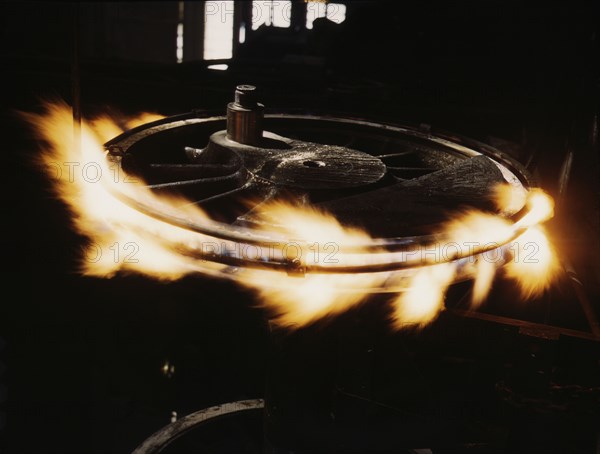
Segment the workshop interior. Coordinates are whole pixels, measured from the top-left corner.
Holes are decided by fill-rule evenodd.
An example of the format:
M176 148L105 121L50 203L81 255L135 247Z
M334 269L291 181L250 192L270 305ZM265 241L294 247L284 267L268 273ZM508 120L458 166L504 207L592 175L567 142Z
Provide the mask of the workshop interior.
M591 2L446 2L273 0L269 1L1 2L4 183L3 250L8 251L0 316L0 453L180 454L213 453L299 454L320 453L600 453L600 262L599 43L600 6Z

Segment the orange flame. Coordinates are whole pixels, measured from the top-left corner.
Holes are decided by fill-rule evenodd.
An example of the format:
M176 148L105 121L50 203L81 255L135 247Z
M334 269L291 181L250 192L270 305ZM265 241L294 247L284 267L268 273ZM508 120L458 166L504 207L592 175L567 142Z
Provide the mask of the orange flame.
M450 284L454 276L455 270L454 264L450 263L434 265L424 267L418 270L412 279L409 288L395 299L393 303L394 312L393 319L394 324L397 328L414 327L422 327L434 320L443 308L444 298L445 291Z
M175 205L181 205L181 200L170 197L158 197L122 172L118 166L112 166L106 158L102 142L123 131L109 117L101 117L92 122L82 121L80 146L74 144L73 125L70 107L64 103L46 103L44 114L24 114L25 119L35 127L40 138L47 143L40 156L41 163L54 178L54 188L72 211L75 228L90 239L82 261L82 271L85 275L110 277L120 270L137 271L159 279L171 280L197 270L198 264L175 253L157 238L179 242L199 241L198 235L183 229L160 222L131 208L110 194L111 187L143 199L167 212L172 212ZM205 215L198 207L187 206L184 213L192 219L205 219Z
M523 298L527 299L540 296L543 291L549 288L552 282L557 276L559 269L559 264L554 250L541 226L535 226L530 228L513 243L510 247L515 257L505 267L507 276L515 280L519 287Z
M109 277L122 270L139 272L158 279L172 280L189 273L199 272L215 275L225 267L212 262L195 260L174 250L173 244L184 245L193 250L209 237L158 221L130 207L113 196L112 190L116 189L160 211L200 223L210 220L200 208L181 199L157 195L124 173L118 164L110 164L102 144L122 132L121 123L130 128L162 117L152 114L116 121L106 115L82 123L80 147L73 142L73 125L70 107L63 103L47 103L43 114L23 114L47 145L40 155L40 160L49 175L54 176L54 188L72 211L75 228L90 239L82 261L82 272L87 275ZM298 327L322 318L338 314L364 301L373 289L382 289L396 293L392 303L394 327L423 326L435 319L444 306L444 294L457 273L457 263L442 254L425 266L409 270L352 274L309 274L298 278L279 271L243 269L237 280L256 291L264 305L275 313L278 321L284 325ZM468 250L476 244L509 242L517 228L526 231L512 244L514 258L506 267L506 276L516 281L525 297L535 296L548 287L556 273L557 262L550 244L543 231L535 226L553 215L553 200L540 190L527 191L503 184L495 190L495 200L501 212L513 214L527 204L529 212L513 225L505 219L474 210L463 213L442 228L448 238L460 251ZM343 226L332 216L307 206L298 206L285 202L272 202L261 207L259 230L278 233L297 246L295 252L301 264L336 265L384 263L398 259L397 253L381 250L354 249L351 254L339 246L365 244L373 240L365 231ZM472 304L479 306L487 295L499 265L482 254L469 263L474 282ZM535 261L526 261L531 248L537 247ZM277 251L285 257L285 244Z
M553 199L539 188L536 188L531 190L527 200L527 205L530 210L527 214L516 223L517 226L524 227L529 227L534 226L553 217L554 213L554 203Z
M488 260L482 259L477 261L475 265L473 288L471 302L473 307L479 307L487 297L491 289L494 278L496 273L497 267L495 263Z
M243 283L256 290L264 306L274 313L274 321L283 326L297 328L329 316L333 316L343 312L357 305L366 299L370 287L381 285L386 280L382 273L360 274L356 275L344 274L325 274L307 275L303 277L291 277L283 273L252 271Z
M516 186L505 183L500 183L495 186L492 191L492 199L498 209L499 210L504 213L515 213L525 206L528 196L527 190L520 186Z

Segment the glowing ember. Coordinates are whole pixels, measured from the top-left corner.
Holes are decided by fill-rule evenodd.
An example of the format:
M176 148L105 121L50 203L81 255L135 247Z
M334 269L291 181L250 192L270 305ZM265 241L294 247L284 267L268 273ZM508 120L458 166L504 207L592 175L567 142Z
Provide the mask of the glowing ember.
M257 292L264 306L274 313L277 321L294 328L343 312L365 300L368 295L376 291L393 293L393 322L395 327L423 326L435 319L444 306L444 293L460 272L474 279L472 306L479 306L487 296L498 268L507 260L506 249L514 256L505 266L506 276L516 281L524 297L536 296L549 286L557 271L557 262L550 244L543 231L537 225L553 216L553 200L540 190L525 191L509 185L500 185L495 192L495 201L501 213L511 215L527 206L527 213L514 224L504 218L473 210L459 215L442 227L441 235L445 242L432 258L423 252L433 247L393 253L380 248L357 247L374 241L365 231L343 226L332 216L307 206L283 202L261 204L257 232L289 240L272 249L276 258L298 265L300 271L311 265L331 268L327 274L293 273L263 269L240 268L229 275ZM217 244L214 238L171 225L148 216L120 201L112 194L121 193L163 213L198 224L212 222L201 209L185 200L157 195L123 172L118 162L111 163L102 144L124 131L119 125L131 128L163 117L153 114L143 114L139 117L114 119L106 116L82 122L80 147L74 145L71 108L63 103L48 103L43 114L23 114L47 146L40 153L41 163L53 178L55 191L71 208L75 228L90 240L82 261L81 271L87 275L109 277L122 270L139 272L158 279L172 280L194 271L219 276L226 266L193 256L207 244ZM381 265L390 263L409 264L410 268L376 272L346 273L334 269L341 266ZM266 258L260 248L252 246L258 251L255 258L259 262Z

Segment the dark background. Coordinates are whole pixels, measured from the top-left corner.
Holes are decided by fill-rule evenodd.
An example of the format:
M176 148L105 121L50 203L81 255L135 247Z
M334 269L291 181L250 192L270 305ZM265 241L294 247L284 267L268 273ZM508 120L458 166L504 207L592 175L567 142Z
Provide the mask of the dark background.
M2 105L4 289L0 312L0 453L128 453L154 431L169 422L171 411L184 414L210 405L263 395L268 330L265 314L253 306L251 295L219 282L192 276L173 283L160 283L138 276L121 276L108 280L79 277L75 270L82 240L70 229L66 208L50 194L48 181L32 163L38 147L28 126L19 119L17 111L40 111L41 100L56 96L72 101L74 37L78 32L81 106L85 116L108 108L125 113L153 111L169 115L197 109L223 113L237 83L256 83L262 90L264 103L273 110L293 109L313 113L341 113L363 118L431 124L435 128L461 133L503 147L524 163L557 199L560 170L569 151L573 152L573 171L554 227L558 249L572 260L598 313L599 261L598 70L598 10L589 2L389 2L347 2L347 18L339 27L331 24L304 30L301 3L295 3L291 29L267 28L248 34L244 45L237 45L227 71L209 70L197 43L202 34L202 2L185 2L184 63L176 64L174 51L179 2L86 3L40 2L1 2L0 27L3 84ZM248 20L248 2L238 2L235 20ZM160 371L166 361L177 369L171 378Z

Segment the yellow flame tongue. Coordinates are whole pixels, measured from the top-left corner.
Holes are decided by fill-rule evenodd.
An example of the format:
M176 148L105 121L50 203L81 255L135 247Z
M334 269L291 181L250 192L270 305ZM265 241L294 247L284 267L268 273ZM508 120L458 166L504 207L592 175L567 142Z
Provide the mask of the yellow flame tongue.
M445 291L452 281L455 271L455 265L449 263L424 267L418 271L412 279L411 284L407 291L400 294L393 303L394 309L394 323L397 328L401 328L409 326L423 326L434 320L443 308Z
M168 212L174 210L174 206L181 205L182 201L172 197L158 196L152 193L138 181L125 174L119 166L110 164L106 157L103 142L123 132L114 120L105 116L90 122L83 121L81 129L81 145L74 144L71 108L63 103L47 103L45 114L24 114L25 118L35 127L40 138L47 144L41 151L40 157L41 163L52 177L55 191L68 205L72 213L75 228L90 240L81 262L81 270L85 275L110 277L120 270L130 270L146 274L155 278L169 280L178 278L197 269L197 264L173 251L166 243L175 242L198 241L198 235L183 229L160 222L133 209L111 195L110 189L116 189ZM199 208L187 205L184 215L197 220L206 219L206 215ZM137 122L136 118L126 119L126 123ZM142 118L147 119L149 114L143 114Z
M224 267L213 262L195 260L177 252L173 245L196 245L213 239L154 219L130 207L114 197L111 191L116 190L167 214L172 214L200 224L210 220L199 207L174 197L158 196L106 159L103 143L122 132L121 124L131 127L162 117L152 114L143 114L139 117L114 119L106 116L83 122L81 130L81 147L76 147L73 141L73 126L70 106L63 103L46 103L44 114L23 114L27 121L33 125L45 145L40 155L41 162L54 183L54 189L71 210L75 228L90 240L82 259L81 271L87 275L109 277L122 270L139 272L157 279L173 280L192 272L215 274ZM443 308L444 293L456 274L456 263L437 263L445 258L437 256L438 261L405 274L392 272L312 275L293 277L283 272L264 270L240 270L239 282L257 291L264 305L275 313L278 321L286 325L301 326L327 316L338 314L365 300L369 290L397 283L399 274L403 274L406 289L393 299L394 327L422 326L432 321ZM460 214L442 228L453 243L468 248L467 243L506 242L516 227L525 231L512 245L514 258L506 267L506 275L516 281L525 297L536 295L547 288L556 273L557 265L551 245L541 229L534 226L553 216L552 199L541 191L524 192L505 185L496 189L496 200L501 211L514 212L527 203L529 212L513 226L505 220L474 210ZM304 263L325 264L372 263L394 256L386 251L355 250L349 255L339 245L367 244L372 239L365 231L343 226L332 216L309 207L278 201L266 206L267 222L261 228L266 231L274 228L278 234L303 244L297 251ZM481 259L473 264L474 287L473 304L480 304L489 292L497 267Z
M555 252L542 227L537 226L530 228L513 243L511 247L514 257L505 267L506 275L516 281L520 289L522 297L526 299L540 296L544 290L548 289L553 281L557 276L559 272L559 264Z

